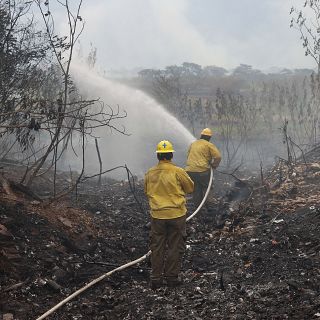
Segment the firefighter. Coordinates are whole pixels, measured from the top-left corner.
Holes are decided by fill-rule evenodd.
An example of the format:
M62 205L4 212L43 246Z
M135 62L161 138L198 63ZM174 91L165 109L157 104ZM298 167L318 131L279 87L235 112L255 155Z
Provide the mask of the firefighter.
M210 142L212 136L212 132L210 128L206 128L202 130L201 135L199 139L192 143L188 151L187 158L187 163L186 170L189 176L190 176L194 183L193 201L196 208L199 206L202 201L209 182L210 176L210 166L214 169L218 167L221 160L221 155L219 150L214 144ZM205 207L203 211L208 211Z
M146 172L144 186L151 210L151 231L150 235L151 263L152 268L150 285L152 289L156 289L167 283L168 287L173 287L182 283L179 277L182 257L185 250L186 230L186 201L185 194L193 192L194 184L184 169L176 166L172 161L174 151L171 142L164 140L158 143L156 152L159 163Z

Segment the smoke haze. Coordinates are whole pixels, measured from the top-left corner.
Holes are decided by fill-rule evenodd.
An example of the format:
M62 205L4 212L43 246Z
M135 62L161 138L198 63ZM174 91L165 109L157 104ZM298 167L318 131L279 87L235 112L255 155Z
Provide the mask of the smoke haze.
M294 68L303 67L310 67L314 64L309 57L305 57L298 32L289 28L290 18L289 12L292 5L301 6L301 1L295 0L267 0L263 1L249 0L231 0L226 2L218 0L204 0L200 1L188 0L134 0L92 0L84 2L82 12L86 25L81 41L86 48L91 42L98 50L98 62L104 69L115 69L140 67L145 68L151 67L156 68L177 64L187 61L197 63L201 65L217 65L228 68L232 68L242 63L250 64L257 68L264 69L274 66Z

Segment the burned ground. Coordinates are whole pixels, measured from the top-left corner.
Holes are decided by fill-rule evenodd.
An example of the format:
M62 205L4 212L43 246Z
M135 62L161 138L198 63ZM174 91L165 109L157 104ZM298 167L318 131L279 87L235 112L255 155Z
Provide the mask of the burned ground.
M224 185L223 192L216 192L216 197L211 199L209 212L205 215L201 213L189 222L187 249L183 265L184 284L177 289L161 288L153 292L148 285L150 266L149 261L116 274L94 286L52 314L48 319L268 319L320 319L320 196L320 166L315 162L307 166L301 164L287 170L282 166L275 167L263 181L252 178L246 181L250 186L248 199L235 199L239 185L233 187L219 174L215 181L215 190ZM18 192L10 195L5 188L1 190L0 219L0 277L1 293L0 314L6 319L35 319L64 298L93 279L118 266L143 255L148 251L148 230L145 226L149 219L148 214L141 212L127 183L108 180L99 188L93 183L84 184L70 199L47 205L24 196ZM137 196L147 208L141 185L137 183L136 188ZM225 213L227 219L224 225L217 226L216 214Z

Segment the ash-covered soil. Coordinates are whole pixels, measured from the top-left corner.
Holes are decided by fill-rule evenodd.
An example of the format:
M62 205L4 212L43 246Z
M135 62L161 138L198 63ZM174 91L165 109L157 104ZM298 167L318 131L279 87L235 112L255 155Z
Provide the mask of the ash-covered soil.
M299 165L285 173L283 167L276 168L263 179L247 179L246 199L237 197L242 184L233 186L220 175L215 178L215 196L210 199L210 211L205 215L201 213L189 222L187 249L184 259L182 277L185 283L179 288L163 288L153 291L149 288L150 262L146 261L139 265L117 273L99 283L72 300L48 317L50 319L229 319L320 319L320 167L316 162L309 166ZM145 226L149 219L148 213L141 211L127 183L108 180L99 188L92 182L81 186L70 199L47 205L16 193L14 198L1 188L0 197L0 318L26 320L35 319L66 297L92 280L122 264L140 257L148 251L149 231ZM136 197L141 200L143 207L147 208L142 182L136 184ZM216 216L222 214L226 220L224 226ZM192 204L189 200L189 207L192 212Z

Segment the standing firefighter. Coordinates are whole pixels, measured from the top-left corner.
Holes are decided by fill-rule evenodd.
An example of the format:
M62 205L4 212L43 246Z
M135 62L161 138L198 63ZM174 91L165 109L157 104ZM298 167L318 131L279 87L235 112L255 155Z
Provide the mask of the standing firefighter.
M169 141L163 140L157 146L156 152L159 163L155 166L148 170L145 176L145 192L148 197L151 210L151 240L150 244L152 269L151 278L151 288L156 289L163 285L165 280L168 286L174 287L178 285L182 282L178 277L180 270L182 257L185 250L186 228L186 203L185 194L193 191L194 184L184 169L178 167L171 162L174 150L172 145ZM164 254L167 247L167 255Z
M213 143L209 142L212 136L212 132L208 127L202 130L200 139L192 143L188 151L186 171L194 182L194 186L193 201L195 206L198 207L203 199L206 189L207 189L210 177L210 166L214 169L218 167L221 160L221 155L218 149Z

